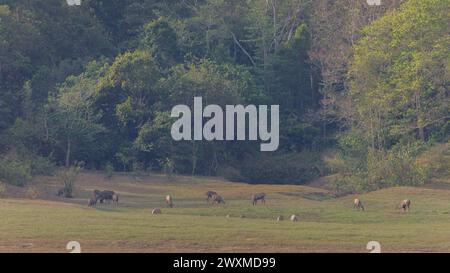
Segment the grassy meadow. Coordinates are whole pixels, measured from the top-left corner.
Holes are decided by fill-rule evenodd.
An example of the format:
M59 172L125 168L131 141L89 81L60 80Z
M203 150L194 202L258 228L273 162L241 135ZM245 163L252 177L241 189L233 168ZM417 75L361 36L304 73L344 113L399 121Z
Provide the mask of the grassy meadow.
M84 172L77 179L75 198L71 199L58 198L55 194L58 188L58 182L53 177L39 177L32 183L40 195L34 200L22 198L24 189L8 187L7 191L11 193L12 197L0 200L0 252L68 252L65 245L70 241L78 241L81 245L82 252L369 252L365 245L370 241L380 241L382 252L450 252L450 184L445 180L435 182L434 187L422 188L396 187L362 195L337 198L323 188L292 185L253 185L229 182L213 178L171 177L153 175L140 177L116 175L110 180L105 179L103 174ZM87 205L87 200L95 188L115 190L120 196L119 207L103 204L91 209ZM206 204L205 194L206 190L215 190L225 198L226 205ZM266 205L251 206L250 195L264 191L267 195ZM412 204L410 212L403 213L399 208L400 200L411 198ZM355 197L361 198L366 208L364 212L353 209L353 201ZM165 208L164 197L168 194L173 196L175 208ZM162 208L162 215L151 215L152 208ZM289 217L295 213L299 218L299 222L290 222ZM284 221L275 221L279 215L284 216Z

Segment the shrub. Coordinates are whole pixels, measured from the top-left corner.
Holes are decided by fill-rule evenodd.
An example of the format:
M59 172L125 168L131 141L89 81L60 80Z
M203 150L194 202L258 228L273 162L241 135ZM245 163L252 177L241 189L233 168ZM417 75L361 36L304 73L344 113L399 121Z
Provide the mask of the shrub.
M298 153L274 155L263 155L246 160L241 164L240 169L241 174L245 182L254 183L290 183L301 184L311 180L321 175L323 166L318 155L304 152L306 153Z
M419 155L417 159L416 158L416 163L422 166L428 166L430 172L430 176L434 178L448 177L450 174L450 142L442 143L436 144L428 149L428 150Z
M30 188L29 186L25 193L25 197L29 199L35 199L39 197L39 193L38 189L32 186Z
M430 175L429 166L416 163L416 158L415 147L410 145L406 146L401 146L388 152L385 162L386 166L385 168L386 170L385 178L387 186L419 186L424 184L429 181Z
M172 159L167 158L161 163L163 170L164 174L168 177L170 177L174 174L175 170L175 165Z
M51 160L40 156L35 155L26 151L25 149L20 152L9 153L0 159L0 179L3 179L7 183L18 186L24 186L31 180L33 176L38 175L53 175L55 167Z
M76 164L68 168L66 168L62 170L58 173L59 180L63 183L64 187L63 188L64 193L64 197L69 198L73 198L73 194L75 186L75 182L78 175L81 172L82 168L82 164L78 163L76 163Z
M323 157L323 161L326 167L328 173L332 173L330 174L341 172L345 172L347 168L346 163L347 163L339 152L326 152Z
M419 144L398 144L387 151L382 151L374 149L369 149L365 162L366 162L365 169L353 170L347 178L340 180L348 184L347 186L358 192L364 192L377 190L383 188L395 186L419 186L425 184L430 178L430 169L428 165L419 164L415 159L421 148L420 142Z
M4 158L0 160L0 178L7 183L18 186L23 186L27 184L32 178L32 174L30 165L26 164L26 162L22 162L18 160L11 158Z
M227 166L222 168L220 166L217 172L217 175L222 177L230 181L239 182L239 181L243 181L244 179L241 174L241 172L236 168L231 166Z
M133 162L132 161L132 166L133 174L136 176L143 176L147 175L147 170L145 164L141 162L135 162L137 161Z
M56 168L55 167L54 163L49 159L44 157L38 156L33 156L26 160L29 163L33 177L35 175L53 175Z
M356 179L351 176L347 176L339 174L338 175L334 175L330 180L329 184L333 192L336 197L340 197L346 195L355 193L359 191L358 187L358 183L356 183L357 179Z
M106 179L110 180L113 176L114 172L114 168L112 164L108 163L105 167L105 175Z
M7 188L6 190L6 185L4 183L0 182L0 198L5 198L6 196Z

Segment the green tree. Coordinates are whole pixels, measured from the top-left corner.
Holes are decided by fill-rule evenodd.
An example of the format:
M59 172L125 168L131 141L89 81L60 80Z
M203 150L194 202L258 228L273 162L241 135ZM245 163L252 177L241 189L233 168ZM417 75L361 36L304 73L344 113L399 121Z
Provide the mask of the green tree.
M142 50L138 50L133 52L127 52L118 56L114 61L107 69L105 75L100 78L98 82L94 108L98 113L102 113L101 122L108 130L108 138L104 140L108 148L108 161L115 160L117 164L121 166L123 170L127 170L137 159L137 153L135 145L133 143L138 136L141 129L146 123L151 123L155 116L155 112L160 110L164 101L163 97L158 86L162 73L160 68L150 52Z
M402 4L400 8L381 17L362 30L364 35L354 47L354 56L349 69L349 103L345 105L349 108L351 128L340 135L340 145L343 150L343 157L346 162L344 169L351 173L346 179L358 189L366 191L397 185L422 185L429 180L429 170L427 166L418 164L415 159L426 147L425 142L437 133L448 139L449 105L449 68L450 60L448 11L450 7L448 1L438 0L411 0Z
M23 23L17 20L14 15L9 6L4 5L0 5L0 101L0 132L14 123L15 118L20 115L21 105L23 96L22 87L25 82L32 76L34 69L33 65L38 65L43 57L48 54L40 51L44 48L42 38L35 26L29 23Z
M131 134L136 131L135 129L141 127L152 115L152 105L159 102L160 96L157 88L157 84L162 75L158 65L150 53L146 51L138 50L133 52L128 52L118 56L103 77L99 80L98 87L99 90L97 99L99 108L107 115L109 119L107 123L112 125L116 121L129 128Z
M373 148L382 150L388 148L402 138L410 137L424 141L432 132L441 130L450 117L450 100L448 91L450 79L450 49L448 45L450 41L450 23L448 19L449 2L444 0L429 0L421 1L411 0L403 4L398 11L390 13L371 24L364 31L364 37L358 42L350 69L350 96L356 109L358 124L363 130L370 141Z
M166 69L178 63L182 60L182 53L177 43L177 36L176 32L172 29L168 22L163 17L158 19L150 22L145 25L142 32L140 42L140 47L151 52L154 58L158 63L160 67L166 68Z
M48 106L49 124L49 129L51 137L55 144L62 148L64 155L64 164L68 168L71 164L74 151L80 152L87 149L92 154L96 147L93 145L105 129L99 122L101 116L95 113L93 106L96 94L96 77L90 74L89 68L87 71L79 76L70 76L59 89L57 94L51 98ZM90 65L95 66L96 62ZM95 67L91 69L96 71Z
M189 64L179 65L174 67L168 77L161 81L161 88L167 92L167 111L170 111L171 107L178 104L189 105L193 110L193 98L196 96L202 96L204 105L211 104L216 104L223 107L228 104L237 104L256 99L258 99L255 94L255 86L251 75L245 68L226 64L218 64L209 60L201 60ZM212 175L216 173L219 163L226 161L234 152L243 154L248 143L232 144L226 144L222 142L194 141L189 142L183 141L176 144L173 150L172 158L174 159L176 168L179 173L204 174Z

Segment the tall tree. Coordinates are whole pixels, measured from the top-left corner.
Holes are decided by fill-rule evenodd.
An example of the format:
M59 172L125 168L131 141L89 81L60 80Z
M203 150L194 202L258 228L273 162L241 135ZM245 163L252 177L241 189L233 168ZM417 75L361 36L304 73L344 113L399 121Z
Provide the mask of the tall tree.
M423 141L434 131L440 131L450 118L450 101L449 92L450 76L449 72L450 58L450 23L448 19L448 12L450 8L450 2L443 0L427 0L423 1L411 0L404 3L399 10L382 17L364 29L364 36L357 44L355 48L355 55L350 68L350 95L357 111L358 125L362 127L371 141L374 148L384 149L395 143L401 138L411 136Z
M347 95L348 89L347 83L348 63L351 58L352 52L352 48L362 35L361 31L363 27L377 19L388 11L395 9L401 2L401 0L383 0L382 5L376 6L369 6L366 0L344 0L340 1L328 0L317 0L311 2L308 8L309 12L307 17L312 39L311 44L311 49L309 53L312 63L320 72L320 90L322 98L321 103L322 107L320 113L325 135L329 129L329 132L336 131L337 127L344 127L352 122L353 114L347 106L349 103Z
M49 120L48 124L51 140L62 149L64 156L64 166L69 167L76 151L78 156L84 152L90 153L92 158L94 153L98 150L99 146L95 146L99 143L101 135L105 129L99 122L101 116L94 111L93 105L95 101L96 91L96 82L98 78L98 71L101 71L97 63L91 63L87 71L79 76L70 76L59 89L57 94L50 98L48 109Z

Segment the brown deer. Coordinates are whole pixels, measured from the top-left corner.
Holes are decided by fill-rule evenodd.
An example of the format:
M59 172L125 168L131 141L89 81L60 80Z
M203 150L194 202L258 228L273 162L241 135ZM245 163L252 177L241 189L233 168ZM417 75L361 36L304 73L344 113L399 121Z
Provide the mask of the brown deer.
M174 206L173 201L171 195L167 195L165 199L165 201L168 207L172 208Z
M411 201L408 199L406 199L402 201L400 205L404 212L407 210L409 211L410 209Z
M359 209L357 210L361 209L363 211L365 210L363 205L360 199L355 199L354 202L354 208Z
M95 207L97 203L97 199L92 198L90 199L89 199L88 203L88 207Z
M257 205L258 200L262 201L260 202L264 204L265 204L265 200L266 194L264 193L258 193L260 194L256 194L252 196L252 202L253 206Z
M157 208L156 208L152 210L152 213L153 215L160 214L162 213L161 209Z
M223 198L219 195L214 195L213 198L212 203L215 204L213 203L222 204L220 203L225 204L225 202Z
M218 195L217 192L213 191L209 191L207 192L206 193L206 198L207 196L206 200L208 204L210 200L214 200L214 196Z
M112 199L113 204L118 205L119 203L119 198L118 194L113 194Z

